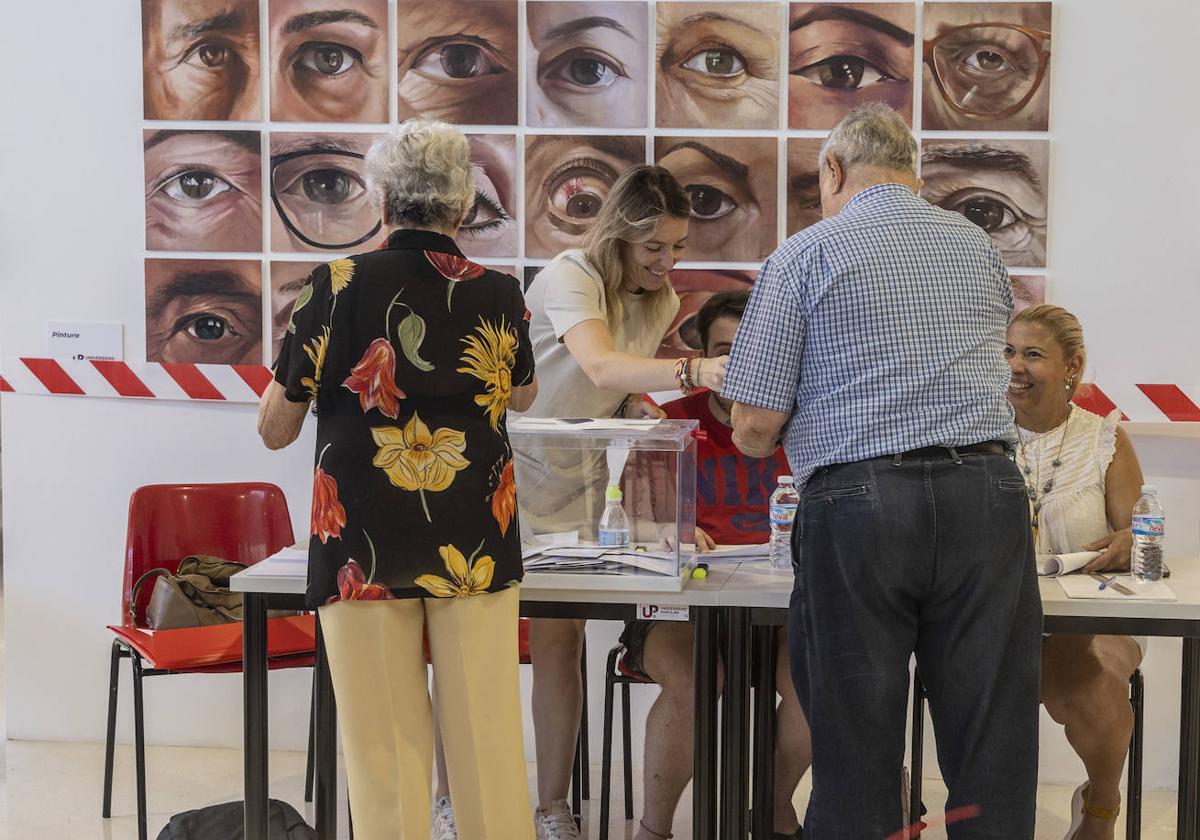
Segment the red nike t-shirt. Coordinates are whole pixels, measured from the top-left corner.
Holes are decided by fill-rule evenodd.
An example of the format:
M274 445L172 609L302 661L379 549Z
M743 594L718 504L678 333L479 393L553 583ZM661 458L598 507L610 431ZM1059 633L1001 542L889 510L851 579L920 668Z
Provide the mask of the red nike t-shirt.
M782 448L777 449L773 456L763 459L744 456L732 442L732 430L715 417L709 408L709 391L703 390L661 406L669 419L697 419L704 434L697 442L697 471L696 522L717 544L762 544L770 538L768 511L769 499L776 486L778 476L791 473Z

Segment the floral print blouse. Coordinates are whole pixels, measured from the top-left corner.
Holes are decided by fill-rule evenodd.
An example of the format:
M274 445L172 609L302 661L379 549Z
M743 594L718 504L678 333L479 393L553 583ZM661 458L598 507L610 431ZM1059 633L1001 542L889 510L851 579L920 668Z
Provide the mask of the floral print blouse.
M315 401L317 425L307 599L312 608L340 599L377 600L418 597L464 597L497 591L520 582L522 567L511 449L504 422L512 387L531 383L534 371L524 300L517 280L464 259L451 238L428 231L398 230L375 252L337 260L316 268L296 301L274 374L291 402Z

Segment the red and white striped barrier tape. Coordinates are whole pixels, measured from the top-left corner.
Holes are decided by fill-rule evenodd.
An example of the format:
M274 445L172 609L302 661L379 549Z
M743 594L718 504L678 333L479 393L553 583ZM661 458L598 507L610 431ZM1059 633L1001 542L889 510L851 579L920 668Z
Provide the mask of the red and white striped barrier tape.
M4 359L0 366L0 392L77 396L239 402L256 402L273 376L267 367L248 365L206 365L161 363L89 362L20 357ZM1102 415L1119 407L1123 419L1136 422L1200 422L1200 385L1150 384L1119 385L1106 383L1083 385L1075 399L1079 405Z
M220 401L239 403L256 402L273 376L267 367L251 365L210 365L167 363L132 364L113 361L73 361L23 357L4 359L0 367L0 392L7 392L49 395L181 400Z

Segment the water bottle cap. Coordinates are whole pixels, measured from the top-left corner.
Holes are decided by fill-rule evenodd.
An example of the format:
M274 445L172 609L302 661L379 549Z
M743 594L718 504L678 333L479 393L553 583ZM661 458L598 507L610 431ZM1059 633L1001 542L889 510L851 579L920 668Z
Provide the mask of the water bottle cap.
M1145 484L1141 488L1141 492L1143 495L1150 494L1157 494L1157 485Z
M793 476L789 475L781 475L777 477L777 483L785 485L792 485L794 482Z
M608 485L605 496L607 501L619 501L623 500L623 493L618 485Z

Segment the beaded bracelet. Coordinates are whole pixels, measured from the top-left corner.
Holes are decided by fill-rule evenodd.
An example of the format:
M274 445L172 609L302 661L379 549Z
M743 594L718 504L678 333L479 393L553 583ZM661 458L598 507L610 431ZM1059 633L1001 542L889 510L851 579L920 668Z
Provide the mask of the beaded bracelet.
M675 364L675 377L679 390L686 395L692 390L689 385L688 370L688 359L684 357L678 359Z

